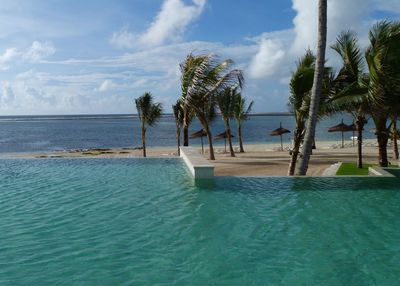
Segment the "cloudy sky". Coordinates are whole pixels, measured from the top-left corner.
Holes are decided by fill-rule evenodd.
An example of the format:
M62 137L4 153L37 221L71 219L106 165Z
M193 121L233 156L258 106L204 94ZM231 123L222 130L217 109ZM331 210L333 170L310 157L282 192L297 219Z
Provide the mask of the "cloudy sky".
M316 41L317 0L284 0L276 1L254 0L120 0L116 1L98 0L37 0L28 1L10 0L0 3L0 115L43 114L135 113L133 99L146 91L151 91L165 106L167 112L180 93L180 86L178 65L189 52L214 53L224 58L232 58L238 67L244 70L246 79L244 94L255 101L255 112L287 111L288 81L297 59L308 48L314 49ZM367 31L378 19L397 19L400 15L400 0L328 0L328 43L332 43L340 31L350 29L357 31L362 44L367 46ZM338 64L338 58L328 50L328 63L334 66Z

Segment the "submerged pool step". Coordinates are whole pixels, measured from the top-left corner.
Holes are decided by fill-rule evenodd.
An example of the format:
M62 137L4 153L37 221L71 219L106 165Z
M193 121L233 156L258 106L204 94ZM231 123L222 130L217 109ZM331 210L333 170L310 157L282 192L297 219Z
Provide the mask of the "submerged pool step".
M196 148L190 147L180 147L180 155L183 159L188 168L195 179L210 179L214 178L214 166L207 161L200 153Z

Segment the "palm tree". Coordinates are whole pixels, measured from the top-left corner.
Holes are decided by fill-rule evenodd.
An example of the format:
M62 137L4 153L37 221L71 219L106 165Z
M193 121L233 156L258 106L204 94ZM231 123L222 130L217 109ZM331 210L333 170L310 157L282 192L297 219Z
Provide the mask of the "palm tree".
M235 155L232 144L230 121L234 114L234 103L235 105L234 98L234 94L238 92L237 91L238 87L233 88L231 87L226 87L222 92L217 95L217 101L220 112L225 125L226 132L228 140L230 152L231 157L235 157Z
M193 110L195 115L201 124L203 128L207 135L209 146L209 160L215 160L213 145L213 140L211 128L211 122L215 119L216 113L216 107L215 96L203 96L199 94L195 94L187 98L187 105Z
M234 93L234 107L233 114L234 112L234 117L237 123L238 135L239 145L240 149L240 153L244 153L243 143L242 138L242 130L241 125L242 121L247 120L248 118L249 113L250 113L254 102L252 100L249 104L247 108L246 107L246 101L244 97L242 97L241 93L237 92L238 93Z
M174 116L176 125L177 147L178 145L177 152L178 156L180 156L181 135L181 132L184 120L184 114L182 106L181 100L177 100L176 104L172 106Z
M207 55L193 56L191 53L180 66L182 74L182 80L186 82L181 84L186 86L186 94L183 100L183 106L193 111L194 114L199 120L207 134L209 145L209 160L215 160L215 157L212 142L212 136L210 124L215 115L215 106L216 96L223 90L228 87L237 85L241 88L243 81L242 71L237 69L229 70L234 61L229 59L220 61L218 57L212 54ZM191 77L184 77L187 73L191 73ZM186 71L185 68L189 68L190 72ZM187 64L188 60L191 64Z
M293 147L291 153L291 159L289 167L288 174L290 176L294 175L297 160L300 150L301 143L303 139L305 130L305 126L309 111L309 103L310 93L312 88L315 68L315 55L309 50L307 50L304 56L298 61L296 70L292 75L290 83L290 90L289 105L295 116L296 126L294 132Z
M302 150L302 156L296 171L296 175L306 175L315 135L315 131L317 119L317 115L319 108L319 101L323 86L324 69L326 45L327 29L327 0L319 0L319 7L318 11L319 16L318 37L318 44L316 61L316 65L311 96L310 104L309 117Z
M357 139L357 153L358 157L357 164L358 168L362 168L362 133L370 107L370 103L367 96L368 94L368 75L363 74L364 66L363 56L359 47L357 37L355 33L350 31L346 31L341 33L338 37L335 44L330 47L338 53L342 60L342 66L335 80L334 95L331 99L332 103L340 111L344 111L349 113L353 116L358 134Z
M380 21L370 30L369 35L370 45L366 52L366 58L370 77L368 89L369 96L374 103L371 108L371 115L376 127L376 133L378 142L379 154L379 165L386 168L389 164L387 156L387 144L389 137L389 129L386 125L390 115L399 115L400 107L400 22L396 22Z
M294 175L296 167L297 160L300 153L300 146L303 141L306 130L306 125L310 111L311 95L315 71L315 55L309 50L307 50L304 56L298 61L296 70L292 75L290 86L289 108L294 113L296 124L294 132L293 145L291 152L291 160L289 166L288 175L290 176ZM317 121L324 117L329 116L337 112L337 110L333 104L329 101L332 91L333 83L335 79L335 75L331 67L324 67L323 79L319 106L317 112L316 119ZM313 140L313 145L315 144Z
M196 70L200 64L204 59L200 56L196 56L191 53L187 55L187 56L184 62L180 63L181 79L181 102L183 113L183 146L189 146L189 126L194 117L194 111L190 107L187 100L185 100L187 96L188 90L192 82L193 82Z
M146 142L145 137L147 128L155 125L160 117L162 112L162 107L161 103L153 103L153 95L149 92L145 92L144 94L135 100L137 110L139 119L141 123L141 135L143 151L143 157L146 157Z

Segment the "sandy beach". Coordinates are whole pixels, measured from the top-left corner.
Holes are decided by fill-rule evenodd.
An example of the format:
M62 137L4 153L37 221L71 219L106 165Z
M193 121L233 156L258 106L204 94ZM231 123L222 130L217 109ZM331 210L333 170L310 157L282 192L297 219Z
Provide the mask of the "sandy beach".
M215 175L220 176L286 176L290 160L289 150L289 146L284 146L284 151L281 152L279 144L245 144L245 153L236 153L236 157L230 157L230 154L224 152L224 147L218 146L215 148L216 160L211 162L215 167ZM321 176L325 170L333 164L339 162L356 162L357 156L357 151L356 146L352 147L352 142L347 141L344 148L340 148L340 144L336 141L323 141L317 143L317 149L313 150L313 154L309 166L308 175L313 176ZM123 148L121 149L102 149L80 150L58 152L40 153L16 153L3 155L3 157L32 158L76 158L80 157L97 158L117 158L142 157L142 149ZM363 154L364 163L378 163L378 150L376 146L376 140L370 140L364 141ZM177 147L149 147L147 150L148 157L170 157L177 156ZM205 145L205 153L204 155L207 159L207 149ZM389 157L391 157L391 151L389 146L388 151ZM199 148L199 153L201 149L200 146L194 146ZM238 150L237 145L234 149Z

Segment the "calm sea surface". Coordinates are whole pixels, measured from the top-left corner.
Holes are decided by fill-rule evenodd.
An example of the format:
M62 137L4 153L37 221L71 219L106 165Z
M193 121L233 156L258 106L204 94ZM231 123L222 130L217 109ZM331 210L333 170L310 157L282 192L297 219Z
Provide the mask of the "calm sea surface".
M259 178L217 177L213 184L195 184L180 159L138 159L35 159L1 160L0 169L0 285L248 285L399 285L400 277L400 196L397 178Z
M0 152L25 152L48 151L95 148L135 147L140 146L140 126L137 117L128 115L92 115L88 116L20 116L0 117ZM244 143L259 143L278 142L280 137L272 137L268 134L274 129L278 128L281 121L283 127L293 131L295 122L293 116L252 116L243 124ZM148 129L147 136L147 146L176 146L175 122L172 116L163 116L157 126ZM320 121L317 130L317 140L340 140L341 133L327 133L328 128L339 123L343 118L345 124L352 124L352 119L345 114ZM223 121L218 116L213 123L212 131L215 136L224 131ZM374 134L369 131L374 127L371 121L366 128L365 138L374 138ZM195 121L190 128L190 132L196 132L202 127ZM291 138L291 134L286 134L283 141L288 144ZM199 139L193 139L190 144L200 144ZM236 126L233 122L233 134L236 135ZM349 139L352 133L347 133L345 138ZM216 144L224 144L217 140Z

